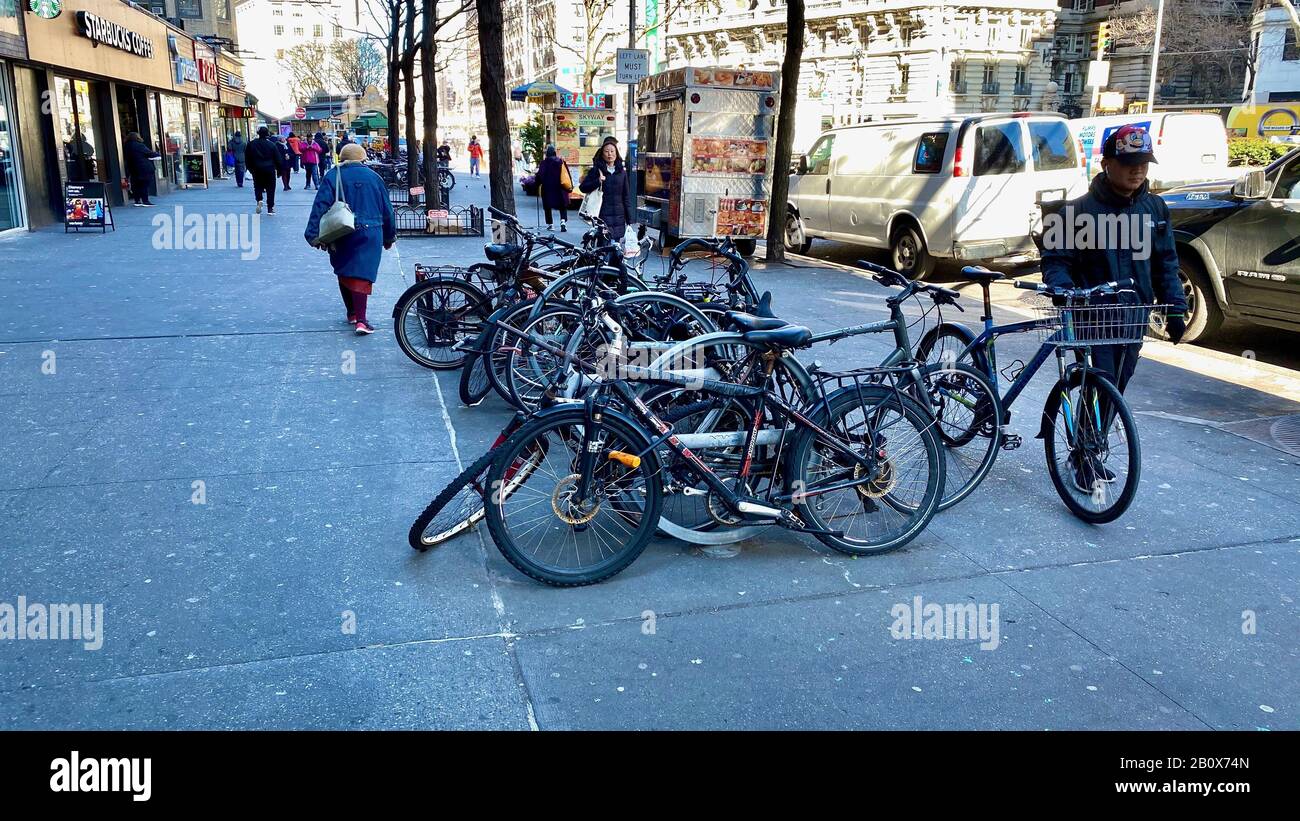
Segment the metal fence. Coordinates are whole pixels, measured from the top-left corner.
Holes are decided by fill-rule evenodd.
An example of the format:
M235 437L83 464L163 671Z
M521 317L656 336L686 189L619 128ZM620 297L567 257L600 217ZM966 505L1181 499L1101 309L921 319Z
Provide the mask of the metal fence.
M484 236L484 209L472 206L429 211L419 205L395 204L394 208L398 235L411 237L420 236L432 237L445 236Z

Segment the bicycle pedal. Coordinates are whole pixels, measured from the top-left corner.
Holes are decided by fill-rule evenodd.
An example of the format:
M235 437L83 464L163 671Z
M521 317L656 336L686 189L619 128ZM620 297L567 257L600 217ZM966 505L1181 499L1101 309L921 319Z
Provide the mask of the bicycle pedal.
M1022 437L1015 434L1003 434L1000 446L1002 450L1011 451L1018 449L1023 443Z

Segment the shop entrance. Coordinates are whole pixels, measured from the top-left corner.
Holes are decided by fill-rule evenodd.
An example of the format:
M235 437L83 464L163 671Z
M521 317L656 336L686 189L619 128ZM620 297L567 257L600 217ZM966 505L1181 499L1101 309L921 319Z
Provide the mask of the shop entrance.
M60 169L63 182L85 182L104 179L100 173L101 157L97 155L100 141L92 96L92 81L55 76L54 80L57 105L55 130L61 158Z

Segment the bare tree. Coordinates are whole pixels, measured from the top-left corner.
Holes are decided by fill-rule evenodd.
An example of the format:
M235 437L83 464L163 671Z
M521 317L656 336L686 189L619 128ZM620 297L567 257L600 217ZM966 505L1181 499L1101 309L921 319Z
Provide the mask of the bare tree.
M507 92L504 70L505 62L503 28L502 0L475 0L480 57L480 87L483 100L488 135L489 161L489 186L492 206L507 213L515 214L512 164L511 137L507 111Z
M283 57L278 58L278 66L291 95L298 105L306 104L314 95L329 91L332 84L330 51L322 43L308 42L297 45L285 50Z
M577 40L571 44L564 32L556 32L553 45L577 56L582 66L582 93L592 93L596 78L610 70L618 48L626 43L626 16L627 2L623 0L577 0L582 12ZM681 9L717 2L716 0L665 0L660 7L658 25L662 30ZM639 26L635 42L642 43L648 34L644 26Z
M384 58L372 40L365 38L337 40L332 43L329 50L332 63L332 71L340 80L345 90L362 92L371 85L379 85L385 80L386 68Z
M1171 80L1181 75L1189 75L1205 96L1216 99L1240 97L1244 79L1254 75L1256 58L1251 47L1251 3L1238 0L1165 0L1158 69L1159 77ZM1143 53L1153 50L1156 25L1156 9L1153 3L1134 13L1114 16L1109 20L1115 49L1131 48Z
M785 261L785 227L789 186L789 163L793 148L796 104L805 30L805 0L787 0L786 49L782 64L780 101L775 139L775 156L766 243L766 260L771 261Z

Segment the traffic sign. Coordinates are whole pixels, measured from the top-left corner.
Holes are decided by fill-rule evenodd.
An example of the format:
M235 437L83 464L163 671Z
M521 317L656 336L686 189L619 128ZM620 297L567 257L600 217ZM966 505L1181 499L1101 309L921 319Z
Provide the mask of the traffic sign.
M295 119L302 120L306 119L306 111L304 107L300 106L295 109Z
M649 51L645 49L619 48L616 55L616 81L621 84L633 84L648 76L649 72Z

